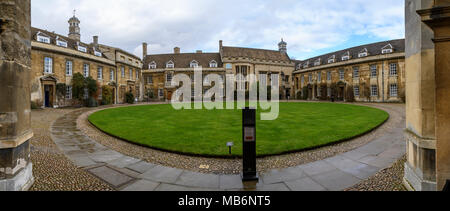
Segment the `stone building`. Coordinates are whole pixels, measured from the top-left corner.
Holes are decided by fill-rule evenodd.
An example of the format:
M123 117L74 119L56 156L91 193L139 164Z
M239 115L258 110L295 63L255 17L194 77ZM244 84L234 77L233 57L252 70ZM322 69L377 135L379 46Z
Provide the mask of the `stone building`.
M170 54L152 55L147 55L147 44L143 44L144 59L143 64L143 76L145 80L146 93L153 93L149 95L160 100L171 100L173 94L177 87L171 86L171 80L175 74L182 73L189 75L193 81L194 68L201 66L204 76L213 73L220 75L222 79L226 79L226 74L242 74L244 77L250 74L255 74L258 80L262 74L266 75L278 74L280 79L280 92L281 98L292 96L292 73L294 69L294 62L292 62L287 53L287 43L283 41L279 42L279 51L269 50L223 46L222 41L219 41L219 52L215 53L204 53L200 50L195 53L181 53L178 47L174 47L174 52ZM235 86L236 89L244 89L248 91L251 85L244 79L239 79ZM203 93L210 87L203 86ZM269 86L270 82L266 81Z
M351 48L323 55L302 61L297 61L294 73L294 85L296 99L321 100L328 100L332 97L339 101L354 101L387 102L403 102L405 99L405 39L400 39L370 44Z
M125 92L132 91L135 96L140 100L140 81L141 61L138 57L117 48L107 47L98 43L98 37L94 36L93 42L89 44L80 41L80 22L78 18L74 16L69 20L69 35L65 36L45 30L36 28L32 28L31 40L32 52L31 101L37 105L44 107L55 107L68 106L73 104L71 81L74 73L80 73L86 77L90 76L98 82L99 86L110 86L113 91L113 95L114 103L123 103L125 100ZM60 90L63 86L65 90ZM98 100L102 99L100 95Z

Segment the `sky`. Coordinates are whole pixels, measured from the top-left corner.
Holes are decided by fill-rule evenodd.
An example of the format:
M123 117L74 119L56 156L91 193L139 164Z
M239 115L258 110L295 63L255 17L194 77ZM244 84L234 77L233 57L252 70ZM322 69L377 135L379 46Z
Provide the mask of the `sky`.
M100 43L120 48L141 57L142 53L142 43L146 41L149 45L148 54L172 53L174 47L180 47L182 52L186 53L201 50L205 52L218 52L219 40L223 40L224 46L234 46L277 50L282 37L288 44L288 54L292 58L301 60L327 53L351 47L381 41L404 38L405 34L404 7L404 0L231 0L69 0L32 0L32 26L65 35L68 34L68 19L73 16L74 10L81 23L81 41L88 43L92 43L92 36L97 35Z

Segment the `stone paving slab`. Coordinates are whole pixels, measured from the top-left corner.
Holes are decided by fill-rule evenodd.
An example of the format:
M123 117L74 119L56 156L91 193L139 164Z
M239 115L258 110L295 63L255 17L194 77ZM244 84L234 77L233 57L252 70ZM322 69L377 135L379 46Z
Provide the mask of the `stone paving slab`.
M177 181L178 177L182 174L183 170L182 170L171 168L160 166L155 166L139 176L139 178L157 182L161 182L173 184Z
M322 186L308 177L306 177L298 180L286 182L286 184L289 188L290 190L295 191L324 191L327 189Z
M262 180L264 184L273 184L282 182L287 181L297 180L305 176L306 176L302 170L298 168L287 168L285 169L271 170L271 171L263 175L262 176Z
M178 185L162 183L154 190L157 191L221 191L218 189L213 189L201 188L189 187Z
M101 166L103 167L100 167L88 170L88 171L117 188L127 183L132 181L134 179L126 175L121 173L105 166Z
M144 173L153 167L155 167L155 165L144 161L143 161L136 163L125 167L129 169L130 169L136 172L138 172L142 174Z
M317 175L312 177L313 180L330 191L339 191L349 187L351 187L357 184L362 181L362 180L348 173L346 173L340 170L334 170L329 172L328 172Z
M120 168L124 168L130 165L132 165L137 163L141 161L142 160L134 158L127 156L123 156L119 158L118 159L107 162L108 164L109 165L114 166Z
M161 184L159 183L158 183L146 180L139 180L129 185L120 191L153 191Z
M214 189L218 189L219 187L219 175L209 174L196 173L194 172L184 171L178 178L175 184L184 186L193 187L207 188Z

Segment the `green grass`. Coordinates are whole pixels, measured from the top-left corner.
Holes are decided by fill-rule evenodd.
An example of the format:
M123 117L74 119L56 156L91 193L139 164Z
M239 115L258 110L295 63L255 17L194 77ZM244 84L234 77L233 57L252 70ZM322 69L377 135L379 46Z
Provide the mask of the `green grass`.
M234 141L233 156L242 156L242 151L241 110L175 110L169 105L148 105L146 106L124 107L100 111L93 114L89 117L89 121L105 132L128 141L159 149L189 154L209 156L228 156L227 142ZM259 115L261 111L257 111L257 152L258 156L272 155L308 149L348 139L370 131L385 121L389 116L386 112L376 109L362 106L326 103L280 103L280 114L278 119L274 121L260 121Z

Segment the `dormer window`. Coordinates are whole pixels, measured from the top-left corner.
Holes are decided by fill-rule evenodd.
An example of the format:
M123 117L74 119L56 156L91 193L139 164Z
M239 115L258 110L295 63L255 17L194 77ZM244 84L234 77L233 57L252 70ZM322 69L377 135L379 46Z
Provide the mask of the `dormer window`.
M44 34L40 32L37 34L36 40L39 42L50 44L50 38Z
M174 63L171 61L170 61L166 63L166 68L174 68Z
M58 46L67 48L68 46L67 41L64 40L59 38L58 36L56 39L56 45L58 45Z
M318 66L321 65L321 60L319 57L319 59L315 61L314 66Z
M217 68L218 66L217 62L214 60L212 61L211 61L209 65L211 69L212 68Z
M157 67L156 63L157 62L153 61L149 64L149 69L156 69Z
M336 56L334 55L328 59L328 64L334 63L336 60Z
M348 52L342 56L342 61L345 61L350 60L350 52Z
M393 51L393 46L390 44L386 45L386 46L382 48L382 54L388 54L393 53L394 49Z
M99 50L98 52L94 47L94 55L100 57L102 56L102 54Z
M309 66L309 61L303 64L303 68L308 68Z
M198 62L194 60L195 61L191 61L190 66L192 68L197 68L198 66Z
M80 51L86 53L87 53L87 48L79 45L77 48L79 52Z
M366 57L368 56L368 53L367 48L364 48L358 55L359 58Z

